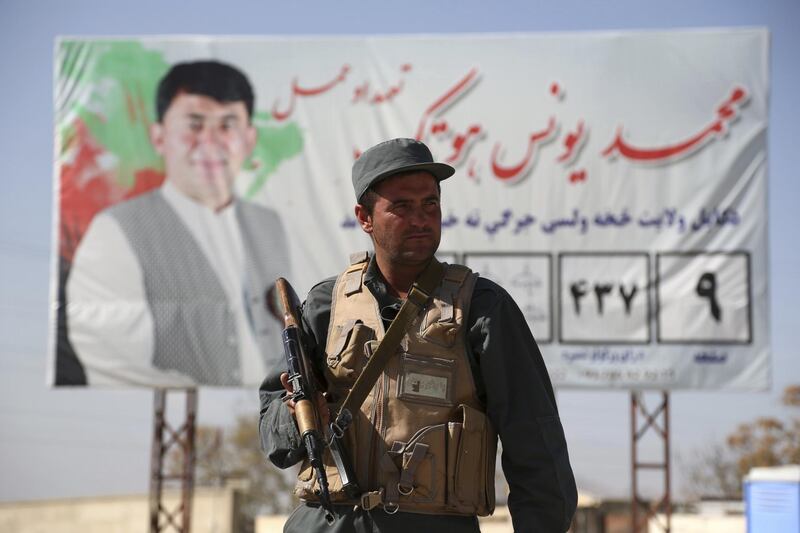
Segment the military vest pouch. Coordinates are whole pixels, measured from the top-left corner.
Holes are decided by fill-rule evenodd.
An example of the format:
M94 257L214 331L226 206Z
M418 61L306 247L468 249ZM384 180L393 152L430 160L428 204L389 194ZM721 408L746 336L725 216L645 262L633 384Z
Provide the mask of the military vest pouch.
M493 513L495 500L494 485L496 450L496 437L485 414L478 410L466 405L459 405L458 410L462 415L462 423L450 423L448 428L450 435L448 450L448 504L459 511L485 516Z
M416 433L406 444L397 443L388 454L398 457L400 465L397 486L399 497L398 502L402 510L408 502L441 505L446 503L447 479L447 466L445 461L447 444L447 424L440 424L423 428Z
M317 499L316 493L319 489L319 485L317 480L317 476L308 459L304 459L297 477L298 482L295 488L295 494L299 497L305 499ZM330 450L326 448L323 454L323 460L325 467L329 489L333 502L337 499L333 496L340 494L341 486L341 480L338 471L333 464L333 460L330 454Z
M437 298L432 307L425 316L421 323L420 332L420 337L426 341L434 343L440 346L449 348L455 345L461 321L461 315L457 322L455 314L458 310L460 316L460 310L454 309L453 303L454 295L446 291L444 294L436 294L445 298L441 300Z
M332 377L337 387L350 388L355 382L366 363L368 354L365 345L375 338L375 331L359 320L352 320L337 328L335 348L327 356L327 364L331 374L327 377Z
M318 501L319 484L317 480L317 475L307 458L304 458L297 476L297 481L294 491L295 495L301 499L311 501ZM335 465L329 448L326 447L323 454L323 461L327 478L331 499L335 503L342 503L348 500L347 496L342 489L342 481L338 470ZM349 453L356 453L356 444L354 440L346 437L347 449Z
M462 404L456 410L461 416L461 421L425 427L416 432L407 443L395 442L387 454L394 459L394 464L385 468L392 478L397 479L397 494L394 494L394 487L387 489L386 499L399 503L400 509L409 508L408 504L428 504L433 508L464 514L489 515L494 511L494 480L496 449L496 439L483 412Z

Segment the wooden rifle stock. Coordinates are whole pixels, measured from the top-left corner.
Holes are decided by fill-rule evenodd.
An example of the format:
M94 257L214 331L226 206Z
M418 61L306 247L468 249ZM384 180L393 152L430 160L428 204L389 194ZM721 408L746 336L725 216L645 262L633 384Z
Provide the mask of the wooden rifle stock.
M316 403L319 392L318 383L312 364L307 355L307 347L303 334L300 316L300 303L294 290L283 277L275 281L284 322L283 343L287 366L288 377L293 389L289 397L295 404L295 416L302 441L306 449L308 459L316 474L319 487L318 494L322 506L325 511L325 519L330 525L336 520L330 497L326 473L323 461L323 455L325 447L324 430Z
M327 477L322 459L326 444L325 431L317 406L317 397L325 386L324 378L319 376L308 354L308 347L304 333L299 299L288 281L280 277L275 284L284 324L283 341L289 379L293 389L290 397L295 403L295 414L300 434L306 448L308 458L317 475L320 501L325 510L327 523L332 523L335 519L328 489ZM329 434L330 439L328 445L331 455L338 470L344 492L351 498L358 498L360 492L350 458L345 446L343 433L332 428Z

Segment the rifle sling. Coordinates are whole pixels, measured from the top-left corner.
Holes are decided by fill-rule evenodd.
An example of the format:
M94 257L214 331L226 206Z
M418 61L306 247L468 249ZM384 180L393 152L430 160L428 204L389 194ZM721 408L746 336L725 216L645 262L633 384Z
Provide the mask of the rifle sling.
M364 367L342 405L336 419L337 429L343 432L352 420L352 414L358 410L366 398L390 358L395 352L412 321L427 305L433 292L440 282L444 274L444 267L434 257L412 286L405 300L385 335Z

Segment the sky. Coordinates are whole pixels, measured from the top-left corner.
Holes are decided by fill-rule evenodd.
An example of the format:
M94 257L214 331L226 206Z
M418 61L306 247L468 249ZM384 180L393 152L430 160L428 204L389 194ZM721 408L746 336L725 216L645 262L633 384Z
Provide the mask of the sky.
M477 0L384 2L324 1L283 2L229 0L225 2L144 0L133 3L104 0L47 1L0 0L0 163L4 171L0 201L0 457L0 502L147 492L152 430L153 392L145 390L52 390L45 383L51 293L53 181L53 47L57 35L104 36L131 35L358 35L367 34L551 32L700 27L767 27L771 33L771 92L768 141L769 191L769 273L773 385L769 392L676 391L670 395L674 497L685 495L686 459L720 441L739 424L763 415L790 416L779 404L782 389L800 381L800 362L793 341L800 322L792 306L800 300L797 204L800 197L794 132L800 122L800 108L795 101L800 81L797 57L800 50L800 2L731 0L654 2L639 0L579 0L491 2ZM600 496L626 497L630 490L630 394L624 391L558 391L558 402L579 487ZM258 416L256 390L202 389L199 395L199 424L228 425L239 415ZM183 399L173 394L167 412L179 418Z

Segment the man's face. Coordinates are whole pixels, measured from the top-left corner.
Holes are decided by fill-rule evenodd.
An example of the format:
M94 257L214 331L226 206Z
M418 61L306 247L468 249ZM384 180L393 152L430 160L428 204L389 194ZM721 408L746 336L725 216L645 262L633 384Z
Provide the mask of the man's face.
M160 122L151 127L151 140L156 150L164 159L167 177L183 194L216 211L231 202L233 183L243 164L254 148L256 140L256 130L249 122L244 102L221 103L207 96L180 93L172 101Z
M390 177L378 183L373 189L378 196L371 215L367 214L363 206L356 206L356 215L364 231L372 236L376 253L386 258L389 262L400 265L423 265L432 258L438 247L441 235L441 219L440 196L436 180L429 172L417 172Z

